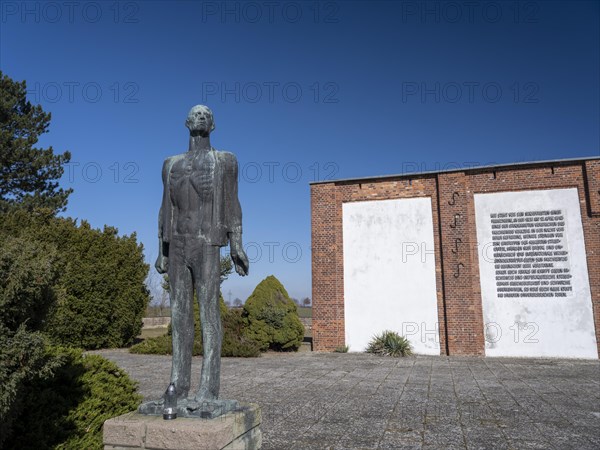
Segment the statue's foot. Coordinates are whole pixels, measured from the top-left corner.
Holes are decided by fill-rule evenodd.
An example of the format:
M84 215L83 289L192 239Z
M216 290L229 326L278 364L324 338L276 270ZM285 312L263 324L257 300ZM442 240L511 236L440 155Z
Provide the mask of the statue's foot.
M146 415L161 415L164 407L164 399L157 399L159 400L154 400L142 403L138 408L138 413Z
M142 414L149 415L162 415L163 413L164 405L165 401L163 396L162 398L145 402L141 404L138 408L138 412ZM178 407L183 407L184 409L188 401L187 396L187 392L178 395L177 402Z
M209 395L205 394L197 393L194 398L194 402L195 401L199 403L219 401L217 397L213 395Z
M214 398L210 398L199 396L197 396L193 399L188 399L186 407L187 414L186 417L215 418L239 408L239 402L235 400L230 400Z
M191 398L178 399L177 404L177 417L199 418L212 419L240 408L239 401L223 399L195 397ZM163 415L164 405L164 399L159 399L142 403L138 408L139 414L152 415Z

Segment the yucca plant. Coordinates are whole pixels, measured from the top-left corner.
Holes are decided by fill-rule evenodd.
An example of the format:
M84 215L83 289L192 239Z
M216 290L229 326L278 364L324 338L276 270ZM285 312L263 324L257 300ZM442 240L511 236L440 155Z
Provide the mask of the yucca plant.
M412 350L411 345L407 338L400 336L397 332L386 330L379 335L375 335L367 347L366 352L386 356L398 357L403 356L408 356L412 355Z

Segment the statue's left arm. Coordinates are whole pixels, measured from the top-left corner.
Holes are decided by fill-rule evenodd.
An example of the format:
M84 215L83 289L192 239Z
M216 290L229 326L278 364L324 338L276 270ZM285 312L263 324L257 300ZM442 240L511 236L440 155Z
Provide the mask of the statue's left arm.
M168 262L169 248L168 237L165 237L165 222L171 221L168 188L168 172L170 169L170 162L168 158L164 163L162 171L163 191L163 196L158 218L159 228L158 234L159 240L159 247L158 256L155 265L156 270L161 274L168 273Z
M228 219L228 229L227 233L230 244L230 252L237 273L243 276L247 275L249 270L249 264L247 256L243 248L242 239L242 214L241 207L238 196L238 163L235 155L226 152L226 175L225 184L227 187L226 209L227 208L226 216Z

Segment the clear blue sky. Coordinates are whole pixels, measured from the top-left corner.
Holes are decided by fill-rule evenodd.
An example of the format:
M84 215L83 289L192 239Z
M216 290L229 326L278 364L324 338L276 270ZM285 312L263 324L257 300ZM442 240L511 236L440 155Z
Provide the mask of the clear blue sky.
M244 217L244 239L252 262L249 277L231 276L222 289L226 297L246 299L256 284L270 273L276 275L296 298L311 296L309 182L331 178L357 177L471 165L599 155L600 3L596 1L466 2L409 1L329 2L221 2L163 1L37 2L3 1L0 5L0 69L16 80L27 80L30 98L52 113L51 129L39 143L72 152L72 163L63 177L63 186L75 188L65 214L89 221L93 226L114 225L123 233L137 232L151 264L157 255L157 217L162 187L160 174L163 158L187 150L186 114L192 105L203 103L213 108L217 127L211 139L215 148L236 153L240 164L240 196Z

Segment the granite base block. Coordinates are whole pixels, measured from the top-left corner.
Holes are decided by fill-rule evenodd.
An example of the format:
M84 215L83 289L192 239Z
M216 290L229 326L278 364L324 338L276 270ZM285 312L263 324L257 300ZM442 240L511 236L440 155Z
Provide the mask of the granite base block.
M236 410L213 419L193 418L178 418L174 420L165 420L160 416L143 415L136 412L129 413L108 420L104 423L103 434L104 450L126 450L137 449L160 450L180 450L195 449L218 450L250 450L261 449L262 437L260 429L261 417L261 411L257 404L240 404L240 408Z

